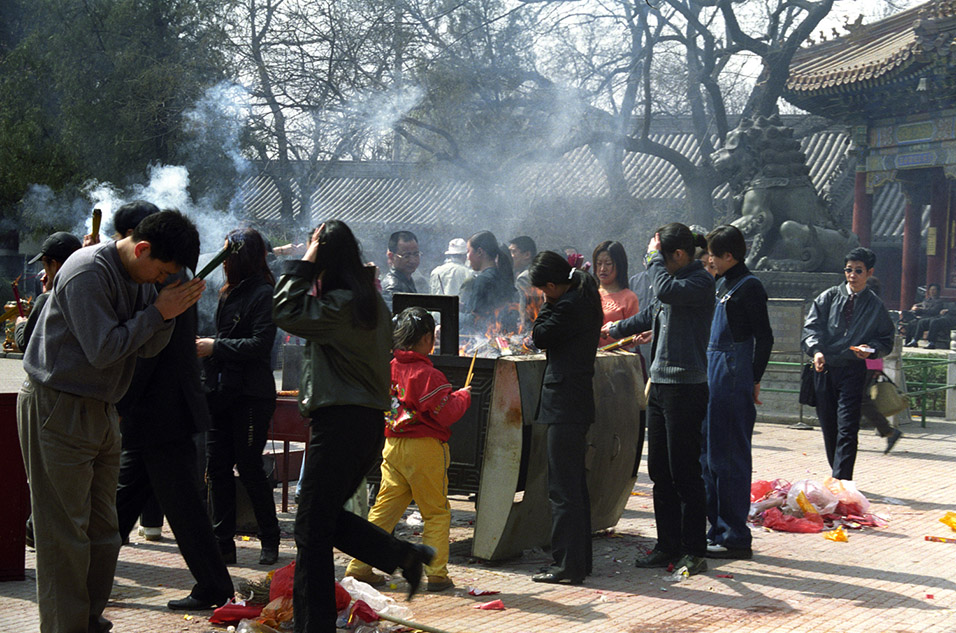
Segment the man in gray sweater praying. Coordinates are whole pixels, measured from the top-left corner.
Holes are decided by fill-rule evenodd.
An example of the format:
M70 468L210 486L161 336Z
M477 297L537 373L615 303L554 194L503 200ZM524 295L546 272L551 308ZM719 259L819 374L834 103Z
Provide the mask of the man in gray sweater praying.
M28 376L19 393L17 415L21 448L31 488L35 531L38 603L41 633L102 633L113 625L101 615L110 595L120 543L115 503L121 442L115 403L125 394L138 356L152 356L163 350L173 330L174 318L196 303L205 285L202 280L170 285L157 294L154 285L185 266L195 267L199 250L199 235L193 223L176 210L152 214L127 238L75 251L56 276L51 293L22 363Z

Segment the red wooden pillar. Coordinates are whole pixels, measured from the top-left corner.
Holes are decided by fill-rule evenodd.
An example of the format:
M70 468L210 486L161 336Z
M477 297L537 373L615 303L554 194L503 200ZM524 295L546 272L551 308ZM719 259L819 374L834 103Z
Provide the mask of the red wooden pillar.
M914 196L906 195L902 258L902 273L900 299L900 309L907 309L915 303L916 292L918 284L919 261L920 251L920 233L922 206L914 200Z
M936 170L933 176L929 227L927 238L927 261L926 284L935 283L942 285L945 275L945 251L947 247L947 209L950 192L949 182L941 170Z
M872 194L867 193L866 188L866 172L857 171L855 175L854 196L854 202L852 220L852 231L858 236L861 246L870 247L872 239Z

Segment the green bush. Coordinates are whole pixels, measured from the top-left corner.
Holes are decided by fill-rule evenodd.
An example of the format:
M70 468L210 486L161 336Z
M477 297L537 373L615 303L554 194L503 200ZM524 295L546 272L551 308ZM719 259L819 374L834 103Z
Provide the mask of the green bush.
M947 384L947 366L943 364L928 366L923 365L933 361L939 362L945 360L943 356L924 353L906 353L903 358L904 372L908 392L922 391L925 380L926 388L931 388ZM915 415L921 411L923 406L922 399L926 398L926 413L942 413L945 409L946 391L940 391L910 398L911 411Z

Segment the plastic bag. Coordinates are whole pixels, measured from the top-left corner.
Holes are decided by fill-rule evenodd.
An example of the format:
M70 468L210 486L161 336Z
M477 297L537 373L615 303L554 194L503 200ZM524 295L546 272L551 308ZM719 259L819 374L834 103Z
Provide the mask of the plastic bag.
M293 618L293 601L291 597L286 596L282 596L272 601L263 608L261 614L256 620L273 628L281 628L280 625L286 622L291 622Z
M413 613L409 608L399 605L393 598L385 596L371 586L352 577L344 577L341 582L341 586L356 600L362 600L377 613L381 615L387 615L403 619L411 619Z
M841 480L830 477L823 483L837 499L840 507L836 510L841 516L852 515L862 516L868 512L870 504L863 494L858 491L853 481L849 480Z
M278 569L273 572L270 585L270 594L269 599L272 601L284 596L292 598L293 594L293 585L295 566L294 561L287 565Z
M254 605L236 604L231 598L226 604L220 607L216 608L210 618L210 622L217 624L232 624L237 623L245 619L253 619L259 616L263 608L263 605Z
M245 620L240 621L236 629L236 633L279 633L281 632L271 627L253 620L243 619Z
M751 489L750 499L752 503L756 502L765 498L773 491L774 487L771 482L764 480L752 482Z
M811 480L801 480L793 483L790 488L787 498L787 506L793 514L803 514L803 510L797 501L797 496L802 492L820 515L832 514L837 507L839 500L828 488L818 482Z
M772 529L785 532L808 533L817 533L822 531L824 526L822 518L818 513L812 517L802 518L783 514L779 508L771 508L764 512L762 526Z

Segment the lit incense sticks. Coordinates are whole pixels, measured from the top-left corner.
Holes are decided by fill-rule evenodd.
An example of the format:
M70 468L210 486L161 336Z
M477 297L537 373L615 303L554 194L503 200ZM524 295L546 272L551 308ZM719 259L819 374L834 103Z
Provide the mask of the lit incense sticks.
M91 235L94 241L98 242L98 237L100 229L102 217L102 212L99 208L95 208L92 213L92 222Z
M475 363L477 356L477 351L475 351L470 366L464 385L464 387L469 387L473 377L473 371Z
M232 254L236 253L242 248L243 242L237 240L231 241L218 253L196 274L196 278L203 279L219 266Z

